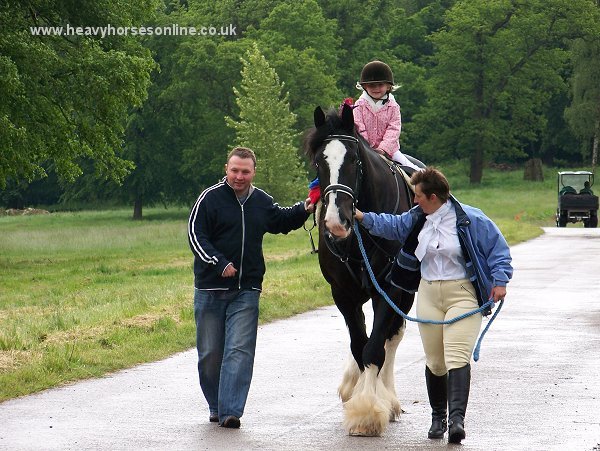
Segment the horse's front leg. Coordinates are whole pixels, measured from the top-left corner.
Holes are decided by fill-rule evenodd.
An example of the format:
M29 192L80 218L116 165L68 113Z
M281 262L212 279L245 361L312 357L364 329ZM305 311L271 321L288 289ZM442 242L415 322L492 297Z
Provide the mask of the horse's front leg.
M367 342L368 338L366 331L365 318L362 309L362 304L353 302L344 303L336 301L338 308L344 317L349 332L351 353L349 357L343 373L341 382L338 388L338 393L342 401L345 402L351 397L359 377L364 367L362 363L362 355L364 347ZM343 298L347 300L350 298Z
M395 325L395 332L399 327L399 323L389 308L376 301L374 305L374 319L372 333L363 351L364 372L360 376L350 399L344 403L345 415L345 425L351 435L370 436L377 436L382 434L390 420L393 421L401 411L400 405L395 392L393 377L393 364L395 351L401 337L394 333L390 335L390 328ZM391 360L386 369L386 355L389 351ZM391 336L392 340L388 340L386 350L386 339Z
M373 364L365 368L359 377L353 393L350 399L344 403L344 425L350 435L357 436L380 436L385 430L390 420L392 409L391 397L379 374L379 367Z

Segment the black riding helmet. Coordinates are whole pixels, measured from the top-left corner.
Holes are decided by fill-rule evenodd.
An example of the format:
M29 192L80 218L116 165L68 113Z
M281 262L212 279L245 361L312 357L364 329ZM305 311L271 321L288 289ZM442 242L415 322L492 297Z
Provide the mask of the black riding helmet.
M360 84L371 83L389 83L394 86L394 81L393 74L391 68L387 64L380 61L375 60L368 63L364 66L361 72L360 80Z

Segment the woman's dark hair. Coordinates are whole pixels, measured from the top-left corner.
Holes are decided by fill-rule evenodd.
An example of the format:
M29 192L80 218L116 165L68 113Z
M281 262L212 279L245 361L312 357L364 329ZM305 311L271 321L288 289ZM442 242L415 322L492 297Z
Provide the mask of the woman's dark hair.
M414 172L411 178L411 183L414 185L420 184L421 190L428 198L434 193L444 204L448 200L450 191L449 185L448 181L441 171L433 167L428 167L422 170Z

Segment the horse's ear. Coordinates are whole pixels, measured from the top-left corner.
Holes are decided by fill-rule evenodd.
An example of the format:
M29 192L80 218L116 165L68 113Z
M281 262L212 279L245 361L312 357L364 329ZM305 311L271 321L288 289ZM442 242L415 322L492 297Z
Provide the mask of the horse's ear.
M354 131L354 125L353 108L349 105L345 103L344 104L342 108L342 122L344 129L350 132Z
M314 111L314 123L317 128L325 124L325 114L321 107L317 106Z

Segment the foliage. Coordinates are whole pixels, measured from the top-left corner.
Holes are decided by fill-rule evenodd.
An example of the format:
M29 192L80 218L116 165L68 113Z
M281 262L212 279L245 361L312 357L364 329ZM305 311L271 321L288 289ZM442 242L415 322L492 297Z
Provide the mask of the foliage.
M30 27L45 26L81 27L104 26L109 23L116 27L136 24L149 18L155 6L153 0L116 2L104 1L61 2L57 3L39 0L27 2L4 2L0 8L0 96L3 100L0 106L0 137L2 156L0 160L0 187L5 187L8 179L23 179L30 180L44 176L49 166L65 180L73 180L82 173L78 160L84 157L93 158L95 171L105 177L120 181L133 167L131 163L121 158L120 151L126 116L130 107L143 103L150 80L149 74L154 64L147 49L131 36L111 36L101 39L97 36L40 36L30 32Z
M595 15L590 13L590 0L538 0L525 2L502 0L459 1L446 14L446 27L431 36L436 48L429 86L427 107L418 115L419 131L424 138L424 150L431 156L437 155L442 148L443 157L469 157L471 161L471 182L480 183L484 162L500 155L525 156L525 144L537 141L545 125L543 113L552 93L566 89L559 73L567 60L567 54L561 43L566 39L572 39L594 30Z
M306 176L293 143L295 133L293 127L296 116L290 111L287 93L283 94L284 87L275 71L268 63L255 44L242 59L242 81L240 89L234 88L237 104L240 110L238 121L227 117L227 123L236 133L235 145L249 147L255 151L257 158L257 174L254 183L271 194L277 202L284 204L296 201L306 189Z
M344 96L336 85L338 78L341 52L336 20L324 18L321 8L315 0L302 1L281 1L260 23L259 28L249 27L245 35L247 39L257 42L262 52L280 77L285 83L290 95L290 107L297 116L297 130L303 130L313 125L313 112L316 105L328 106L340 103Z
M584 144L583 149L584 155L589 155L589 146L586 144L593 140L597 143L600 138L600 38L595 40L577 40L573 45L572 55L574 62L574 71L571 84L572 90L572 104L565 109L565 116L574 132Z
M287 89L290 110L296 115L293 144L299 149L301 133L311 126L314 106L337 106L343 98L359 96L355 86L364 63L378 58L390 64L399 88L394 94L402 109L401 150L431 164L469 157L471 182L481 183L486 163L521 164L526 158L540 157L548 164L579 164L589 156L598 114L590 109L597 105L597 60L600 20L597 0L396 0L309 0L302 2L290 0L174 0L51 2L36 0L24 3L9 1L0 5L0 97L0 190L0 204L27 205L43 200L38 192L52 193L52 199L92 203L109 201L143 206L172 202L190 202L199 192L222 176L224 158L235 137L225 118L239 115L232 88L241 84L242 56L256 44ZM29 25L67 25L77 26L138 25L233 26L236 33L224 36L69 36L31 36Z

